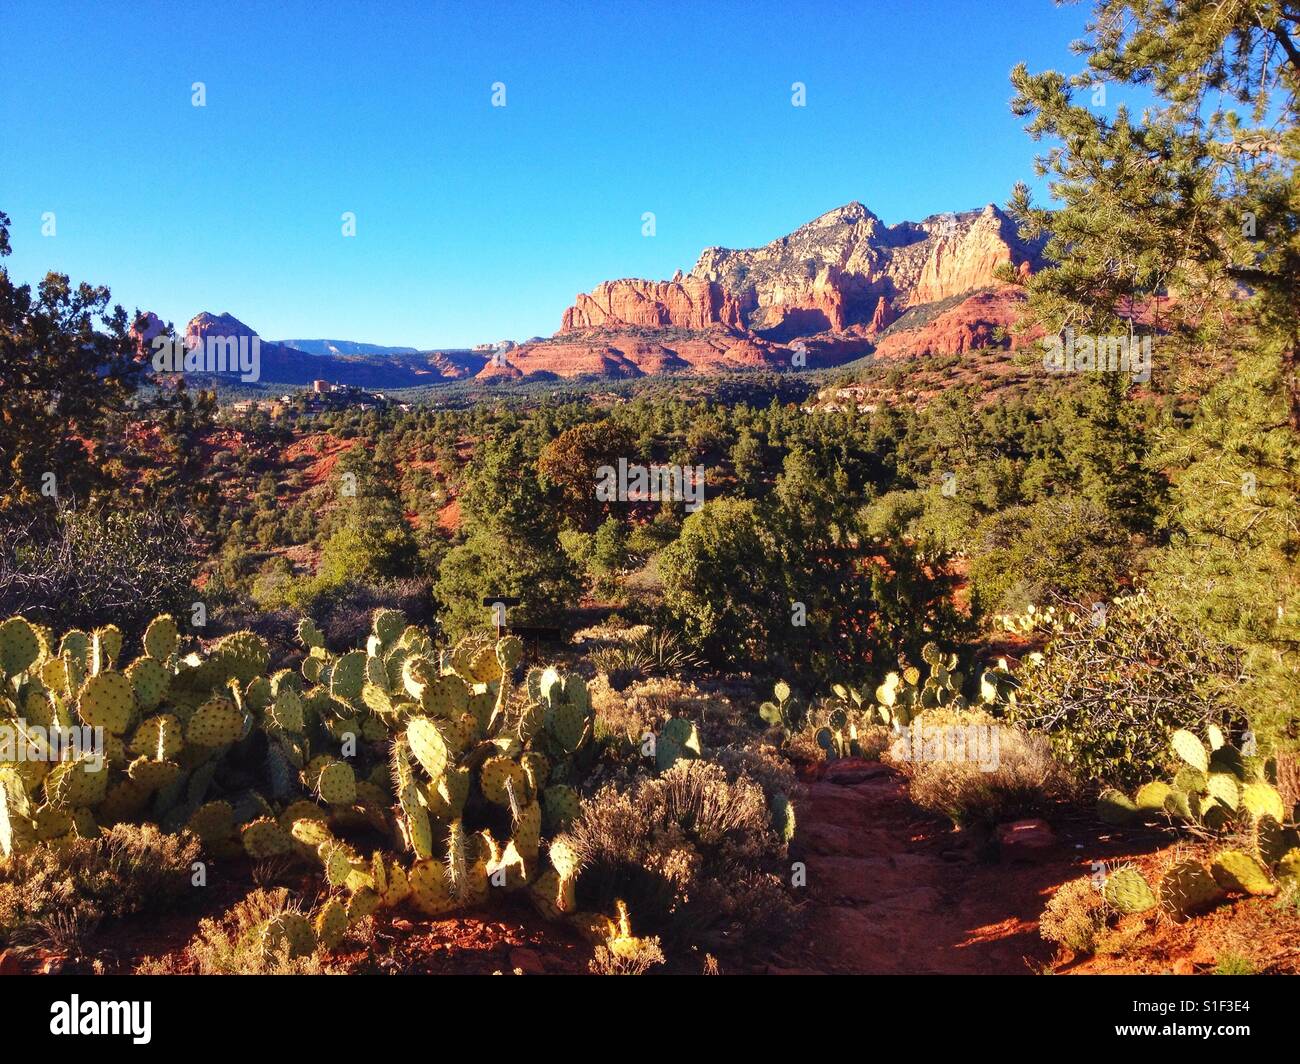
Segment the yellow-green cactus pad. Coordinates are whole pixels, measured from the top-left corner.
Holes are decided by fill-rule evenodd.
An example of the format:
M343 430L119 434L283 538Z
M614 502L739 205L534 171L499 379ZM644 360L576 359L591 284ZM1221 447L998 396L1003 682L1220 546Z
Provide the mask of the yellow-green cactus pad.
M143 755L130 763L128 770L128 775L130 779L154 792L169 786L177 780L181 773L180 765L176 762L168 760L157 761Z
M1124 914L1134 914L1144 912L1152 908L1157 904L1155 896L1146 880L1136 868L1128 867L1118 869L1107 876L1102 889L1102 896L1109 905L1118 912ZM552 858L554 861L554 846L552 846Z
M1209 764L1209 756L1205 746L1197 736L1191 732L1180 728L1171 735L1171 746L1173 751L1182 761L1203 773L1208 772Z
M243 732L244 720L242 713L229 699L217 697L200 705L189 722L186 732L187 741L204 747L218 747L238 741Z
M335 841L327 822L323 819L313 815L306 815L293 820L290 832L295 839L302 843L315 849L325 844Z
M408 721L406 734L412 753L424 770L432 780L438 780L446 767L448 754L446 745L436 724L429 717L415 716Z
M1206 788L1208 795L1230 810L1235 811L1238 807L1240 796L1240 789L1236 777L1229 773L1213 772L1208 775L1206 782Z
M468 710L470 691L464 680L455 674L445 674L431 677L419 696L422 708L425 712L434 716L449 719L456 719Z
M332 805L350 805L356 800L357 792L355 775L351 765L341 761L336 761L323 768L317 782L317 790L322 800Z
M48 804L65 809L93 806L102 800L106 794L109 774L106 765L86 756L74 760L63 762L54 767L45 778L45 790Z
M150 657L159 661L166 661L178 652L180 637L179 628L174 618L169 613L155 617L150 623L145 632L143 642L145 652Z
M347 917L349 925L355 925L373 914L378 908L380 904L380 896L372 887L363 886L352 894L347 907Z
M1276 893L1276 886L1271 882L1265 869L1254 857L1240 850L1229 849L1220 852L1212 858L1210 869L1216 883L1225 891L1256 896L1267 896Z
M43 806L36 810L32 820L35 837L41 841L47 841L71 833L74 828L73 816L66 810L48 806Z
M525 771L517 762L505 757L494 757L484 761L480 773L480 785L485 797L499 805L509 806L511 801L510 794L513 793L515 802L522 805L527 799L527 777Z
M97 673L113 667L119 657L123 643L123 634L117 626L111 624L94 630L92 637L92 671Z
M319 945L326 950L335 950L345 937L349 922L347 908L338 899L331 897L321 907L315 920L315 933Z
M1276 789L1266 782L1257 781L1244 785L1241 790L1241 805L1256 820L1269 815L1279 822L1286 820L1286 812L1280 795Z
M78 712L83 722L90 727L101 727L108 732L121 735L129 726L135 709L135 696L131 681L125 674L114 672L102 672L90 677L82 687L78 701Z
M365 678L366 655L360 651L351 651L338 659L332 668L330 678L330 689L333 696L343 701L349 702L360 697Z
M1176 864L1166 871L1160 882L1159 894L1161 906L1177 918L1184 918L1210 907L1222 898L1222 891L1211 874L1199 861L1188 859Z
M1135 803L1139 809L1146 811L1163 811L1166 799L1171 791L1170 785L1162 781L1153 781L1142 786L1135 795Z
M315 950L316 946L315 934L308 919L299 912L287 911L273 918L263 927L262 938L262 946L265 956L287 955L292 958L311 955Z
M338 888L345 886L355 866L355 856L350 847L336 841L329 841L322 844L319 850L319 855L324 866L326 879L330 886Z
M155 760L165 760L173 758L181 751L184 745L181 722L175 714L164 713L148 717L139 724L133 733L130 744L130 753L140 756L147 756Z
M37 663L42 655L42 644L37 630L23 618L14 616L0 624L0 671L7 676L12 677L24 672Z
M138 704L143 711L151 711L159 705L166 693L170 683L171 675L164 666L155 659L146 656L138 659L127 668L126 674L130 681Z
M440 862L430 859L424 859L414 862L408 878L411 897L418 908L427 915L437 917L454 910L457 904L451 893L447 880L444 866Z
M403 903L410 895L410 888L406 870L394 860L388 869L386 888L381 894L381 905L386 908L393 908Z
M329 815L327 811L323 809L310 800L302 799L290 803L278 817L278 821L281 827L287 832L291 831L294 823L300 819L315 819L327 824Z

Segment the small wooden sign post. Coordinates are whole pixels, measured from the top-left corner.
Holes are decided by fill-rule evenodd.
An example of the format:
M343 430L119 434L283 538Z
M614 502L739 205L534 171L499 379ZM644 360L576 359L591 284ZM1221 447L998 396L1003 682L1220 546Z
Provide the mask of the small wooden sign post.
M489 596L482 600L484 605L492 609L493 622L497 630L497 638L500 639L505 628L505 611L507 607L519 605L522 601L519 597L503 596Z
M519 597L503 596L489 596L482 599L482 604L490 608L498 639L507 633L529 640L540 641L559 641L561 634L559 628L554 626L507 625L505 619L506 608L519 605L522 601Z

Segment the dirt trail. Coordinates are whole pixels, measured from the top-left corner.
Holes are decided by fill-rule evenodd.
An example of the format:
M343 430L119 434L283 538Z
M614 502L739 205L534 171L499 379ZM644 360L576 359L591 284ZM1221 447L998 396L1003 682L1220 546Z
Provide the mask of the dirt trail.
M798 808L799 824L792 853L806 864L808 894L803 927L770 960L766 970L907 974L1029 974L1050 960L1052 948L1039 937L1036 921L1055 886L1089 871L1091 860L1111 858L1125 846L1059 835L1056 847L1033 861L1018 861L983 845L910 803L903 778L886 764L846 761L807 786L807 794Z

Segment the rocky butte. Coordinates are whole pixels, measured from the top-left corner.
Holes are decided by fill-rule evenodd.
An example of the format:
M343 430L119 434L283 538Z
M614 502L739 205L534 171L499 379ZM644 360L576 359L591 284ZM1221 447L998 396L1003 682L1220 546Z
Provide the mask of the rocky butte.
M809 365L834 365L877 349L882 358L924 353L958 353L994 342L995 332L1015 322L1021 300L1019 289L999 279L1005 266L1024 274L1042 265L1042 243L1021 241L1013 221L992 203L981 210L936 215L920 221L887 225L860 203L853 202L823 215L762 247L743 250L705 248L691 272L665 281L627 279L604 281L566 310L556 336L520 345L479 375L520 377L540 373L567 377L588 374L626 376L683 371L705 372L746 367L789 368L801 354Z

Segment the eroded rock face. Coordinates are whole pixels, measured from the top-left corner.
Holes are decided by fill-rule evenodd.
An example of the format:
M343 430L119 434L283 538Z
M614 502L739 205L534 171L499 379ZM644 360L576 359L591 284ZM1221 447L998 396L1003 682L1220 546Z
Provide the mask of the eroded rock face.
M950 307L909 329L907 320L899 320L896 330L888 332L876 342L875 353L877 358L886 359L934 355L963 354L976 349L999 346L1017 349L1036 342L1041 332L1014 333L1013 329L1022 314L1026 296L1017 286L1003 285L975 293L964 299L954 296Z
M683 370L708 371L739 365L789 366L794 349L816 347L819 365L833 365L861 355L864 343L884 336L885 353L959 353L996 342L995 329L1010 326L1019 308L1013 296L975 299L959 311L946 307L939 316L908 314L911 309L954 300L963 294L1003 288L1002 268L1008 265L1023 277L1042 264L1041 243L1022 242L1012 221L995 206L889 226L856 201L829 212L761 248L742 250L707 248L689 274L661 282L631 279L604 282L565 311L559 336L565 343L525 344L510 360L520 372L640 374Z
M1001 264L1041 266L1041 244L1021 242L1013 222L992 203L981 210L932 216L918 223L905 222L889 227L859 202L833 210L762 248L746 250L708 248L703 253L689 276L716 282L739 301L746 314L745 326L759 333L789 333L793 327L816 331L841 331L854 325L878 332L903 309L995 284Z
M739 304L718 285L695 278L676 279L664 282L629 279L603 282L589 294L580 294L575 304L565 312L560 332L564 333L591 328L648 327L673 327L687 329L705 329L715 325L739 329L743 324Z
M717 328L694 333L668 336L660 339L619 330L559 334L556 340L524 344L505 355L502 365L491 363L479 374L479 378L544 374L565 377L586 376L633 377L676 372L698 373L734 369L788 367L793 353L779 345L729 330Z

